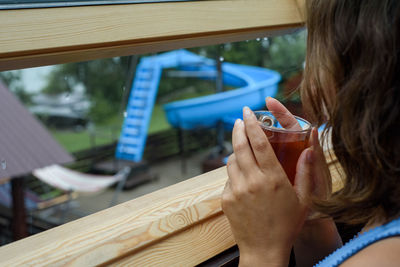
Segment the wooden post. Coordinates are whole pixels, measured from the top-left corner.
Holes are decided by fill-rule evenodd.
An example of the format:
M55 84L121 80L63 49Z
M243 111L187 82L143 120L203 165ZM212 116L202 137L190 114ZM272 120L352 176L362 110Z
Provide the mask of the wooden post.
M223 75L222 64L223 59L222 56L221 47L217 45L217 52L215 62L216 60L216 93L220 93L224 91ZM224 153L224 125L222 120L221 120L217 122L216 133L217 131L217 145L219 149L218 154L220 155Z
M13 212L12 225L13 236L14 240L18 240L27 237L26 213L25 209L24 186L24 177L19 177L11 180L12 190L12 208Z

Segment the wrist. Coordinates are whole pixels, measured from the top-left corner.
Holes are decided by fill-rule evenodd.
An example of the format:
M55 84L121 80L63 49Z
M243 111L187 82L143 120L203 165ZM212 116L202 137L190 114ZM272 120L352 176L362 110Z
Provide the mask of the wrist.
M323 218L317 219L311 221L307 221L304 225L295 242L295 246L301 244L306 245L310 245L314 246L320 242L326 243L325 242L341 244L341 240L339 235L337 231L335 223L332 218Z
M318 232L322 229L336 227L335 223L331 217L326 217L324 218L319 218L307 220L305 221L299 234L297 238L298 239L306 238L312 235L316 232Z
M288 266L290 255L291 248L288 251L284 250L275 251L271 250L263 250L256 251L256 250L244 252L240 251L239 266L242 267L250 267L266 266L277 267Z

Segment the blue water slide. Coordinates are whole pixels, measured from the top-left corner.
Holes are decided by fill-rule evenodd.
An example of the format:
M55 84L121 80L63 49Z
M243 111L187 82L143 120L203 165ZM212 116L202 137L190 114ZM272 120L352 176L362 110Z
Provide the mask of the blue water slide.
M236 64L225 62L222 65L223 79L224 83L237 89L202 97L169 103L164 106L168 120L172 126L184 129L208 128L216 126L218 122L222 121L231 128L230 121L241 116L241 108L246 105L253 109L259 109L265 107L264 99L268 96L272 96L276 94L281 76L277 72L263 68ZM132 85L121 133L115 154L116 158L139 162L142 158L146 141L148 128L163 68L177 68L191 77L196 77L203 79L215 80L217 74L214 60L198 55L182 49L153 56L142 58L137 68L135 78Z
M280 74L274 71L263 68L252 66L248 66L230 63L223 63L222 66L224 84L240 88L232 90L197 98L173 102L165 105L164 107L168 121L175 127L188 130L188 129L205 128L215 127L219 121L223 121L227 128L232 128L232 122L237 118L241 117L242 106L246 105L253 109L261 109L265 107L265 98L268 96L275 96L278 89L278 84L281 79ZM206 70L212 67L215 71L215 66L201 66L199 70Z
M125 116L119 140L116 148L115 157L118 159L128 160L138 162L142 159L144 149L147 137L147 133L156 96L163 68L169 68L183 66L194 66L212 64L210 60L185 50L179 50L148 57L143 57L137 67L136 73L132 85L127 107L124 113Z

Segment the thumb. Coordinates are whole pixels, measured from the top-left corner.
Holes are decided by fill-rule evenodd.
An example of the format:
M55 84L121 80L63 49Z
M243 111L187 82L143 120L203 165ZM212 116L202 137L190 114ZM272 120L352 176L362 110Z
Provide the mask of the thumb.
M313 192L314 196L322 199L326 198L330 194L332 190L332 186L331 177L330 171L326 161L325 155L322 148L321 149L320 143L318 137L318 132L316 128L313 128L311 136L311 140L313 156L313 160L311 172L311 176L313 179L314 184Z
M312 193L314 185L312 175L312 167L314 156L314 151L310 148L306 148L302 153L299 158L296 169L296 175L295 179L294 188L301 203L305 205L309 204L310 197Z

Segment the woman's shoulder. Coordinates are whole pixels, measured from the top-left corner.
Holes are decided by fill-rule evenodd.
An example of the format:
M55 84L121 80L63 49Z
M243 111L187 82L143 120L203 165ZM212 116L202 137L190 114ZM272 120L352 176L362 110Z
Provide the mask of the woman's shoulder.
M345 267L358 266L399 266L400 262L400 236L396 236L381 240L370 245L352 256L342 263L341 266Z
M370 228L357 235L343 246L330 255L317 265L323 267L332 266L399 266L400 260L400 217L387 223Z

